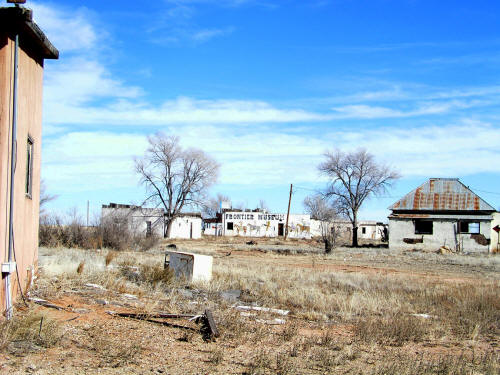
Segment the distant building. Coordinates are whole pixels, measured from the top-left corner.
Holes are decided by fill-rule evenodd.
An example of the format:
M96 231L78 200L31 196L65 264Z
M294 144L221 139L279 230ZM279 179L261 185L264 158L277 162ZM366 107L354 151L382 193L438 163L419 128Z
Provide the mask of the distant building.
M381 241L386 237L387 231L387 224L375 221L358 221L358 239L368 242L373 241ZM327 223L328 227L335 226L339 232L339 240L350 242L352 241L352 223L347 220L338 220ZM325 222L321 221L322 220L311 219L311 235L314 237L321 237L323 228L325 228Z
M161 208L149 208L132 205L112 203L108 205L102 205L101 217L102 223L111 222L118 224L126 225L128 230L136 236L151 236L164 237L166 234L166 229L164 217L164 210ZM202 221L200 213L181 213L174 220L171 227L170 238L191 239L201 239Z
M269 213L264 210L249 210L245 211L237 210L223 210L223 214L218 214L217 218L205 220L204 229L204 234L210 235L235 236L260 237L276 237L285 235L286 218L287 214L275 214ZM290 214L288 224L288 238L311 238L310 227L310 215L306 214Z
M2 282L0 288L0 308L6 317L10 317L12 305L19 293L19 284L24 291L30 283L37 266L38 258L38 241L42 128L42 85L45 59L58 59L58 52L35 23L32 21L32 11L21 7L1 7L0 12L0 204L2 211L0 218L0 237L1 245L0 260L2 267Z
M497 211L458 180L453 178L432 178L396 202L389 208L392 212L389 217L389 247L396 249L416 249L437 250L443 245L455 251L486 251L490 250L493 214Z

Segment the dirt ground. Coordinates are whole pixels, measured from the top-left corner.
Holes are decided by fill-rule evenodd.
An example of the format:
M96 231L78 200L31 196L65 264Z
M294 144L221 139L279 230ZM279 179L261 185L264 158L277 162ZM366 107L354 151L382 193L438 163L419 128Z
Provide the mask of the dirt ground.
M64 276L49 276L44 264L61 253L40 249L41 272L31 296L44 299L62 309L42 306L31 301L28 306L18 303L16 315L44 316L36 321L39 339L14 339L4 343L0 351L0 374L7 374L342 374L453 374L499 374L499 315L494 313L488 329L481 327L459 336L449 333L458 331L456 326L441 332L437 323L418 337L406 332L391 333L397 339L370 340L359 330L365 327L377 334L367 322L387 313L383 308L375 307L368 314L362 308L345 307L348 313L342 313L340 308L319 308L321 301L314 300L308 308L305 303L312 295L282 298L291 284L306 278L316 277L333 286L318 297L342 293L359 293L360 297L373 299L373 307L383 299L399 306L390 290L373 289L376 282L420 284L460 291L473 288L496 291L497 302L500 283L500 257L486 254L450 255L416 252L395 252L382 248L339 248L329 255L322 254L321 244L311 241L284 241L256 238L256 244L246 245L247 239L236 238L215 240L173 241L179 250L214 255L214 285L202 286L176 285L162 289L156 284L153 292L115 288L87 285L81 279L69 282ZM212 310L221 335L212 341L205 341L200 333L200 325L186 319L159 319L155 322L115 316L108 312L138 312L149 318L153 312L202 313L206 308ZM162 265L166 242L140 256ZM260 310L238 311L237 305L260 306L290 311L287 315ZM436 307L431 311L416 311L417 328L433 320L432 311L441 311ZM58 323L54 331L43 331L43 323L51 320ZM347 288L358 279L361 285L370 285L366 291ZM226 290L240 293L237 298L220 296ZM288 284L280 284L280 278L295 276ZM123 258L134 259L134 252L119 254ZM51 343L44 342L44 335L56 337ZM247 285L262 285L257 292ZM266 269L267 277L261 276L259 270ZM336 276L336 285L328 278ZM367 297L368 290L377 292ZM412 291L405 295L412 299Z

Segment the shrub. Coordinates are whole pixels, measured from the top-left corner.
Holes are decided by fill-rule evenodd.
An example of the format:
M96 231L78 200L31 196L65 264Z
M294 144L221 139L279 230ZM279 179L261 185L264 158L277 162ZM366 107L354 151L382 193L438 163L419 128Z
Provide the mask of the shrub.
M0 347L5 347L14 342L23 342L40 347L47 348L55 346L62 336L59 322L33 310L29 310L26 314L14 316L10 321L5 321L0 324Z
M90 227L83 225L82 221L77 215L73 214L68 218L64 219L56 215L45 215L40 218L39 235L39 245L49 247L62 247L73 248L94 249L107 248L117 250L121 250L130 249L143 251L148 250L155 246L158 242L158 237L154 236L144 237L140 235L135 235L131 232L126 224L109 220Z

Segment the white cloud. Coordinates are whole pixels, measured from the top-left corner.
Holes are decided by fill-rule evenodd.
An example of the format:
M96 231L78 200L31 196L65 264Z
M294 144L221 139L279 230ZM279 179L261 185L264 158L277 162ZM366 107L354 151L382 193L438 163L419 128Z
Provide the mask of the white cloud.
M205 29L197 31L192 35L192 39L198 42L205 42L215 37L231 34L234 30L234 27L226 27L228 28L220 29Z
M467 120L458 124L400 129L382 128L360 131L341 131L331 130L315 136L310 129L299 133L290 133L271 126L260 126L245 132L230 126L177 126L163 129L169 133L179 134L185 147L199 147L217 159L222 165L220 183L225 184L257 187L282 185L289 182L314 184L321 180L315 168L321 160L323 151L337 146L344 150L353 150L363 146L376 156L377 160L388 162L406 177L452 176L458 177L485 172L500 173L500 166L494 162L500 158L497 141L500 137L500 129L490 124ZM146 147L146 136L127 133L118 134L102 132L75 132L53 138L44 145L44 174L53 186L59 186L64 190L125 188L134 186L137 181L133 171L133 155L142 155Z
M57 63L57 65L52 65L47 69L44 90L44 99L46 108L50 111L52 105L57 105L59 110L64 106L78 106L103 98L134 98L142 94L142 90L139 88L125 85L120 81L112 77L109 71L99 61L86 59L82 57L75 57Z
M87 50L95 47L97 39L97 34L93 26L90 21L85 8L81 8L69 11L35 2L31 2L28 6L34 10L34 19L55 46L62 51L69 52Z
M366 104L349 105L331 108L338 114L334 118L349 118L366 119L389 118L415 117L420 116L442 114L454 110L467 108L481 103L475 102L466 102L454 100L452 101L446 101L422 103L414 109L402 110L385 107L365 105Z
M89 105L78 105L82 98L88 100L92 99L91 93L95 90L102 90L98 87L89 85L89 90L82 93L74 93L75 101L65 92L60 92L61 88L54 87L55 94L51 97L49 92L45 107L46 121L52 124L79 124L147 126L156 127L172 124L193 123L231 124L254 123L276 123L312 121L321 121L330 120L329 116L300 109L279 109L263 101L217 100L198 100L186 97L179 97L174 100L165 101L162 105L156 107L144 102L116 101L110 105L102 107ZM123 87L115 93L124 94L137 95L137 90ZM109 85L111 90L116 83L110 81ZM107 92L106 86L102 89Z

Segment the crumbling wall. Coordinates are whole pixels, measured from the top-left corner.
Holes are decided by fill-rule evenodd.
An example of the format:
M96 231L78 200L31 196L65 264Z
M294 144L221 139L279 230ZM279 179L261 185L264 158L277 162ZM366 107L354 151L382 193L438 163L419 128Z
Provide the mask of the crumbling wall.
M415 228L413 220L408 218L390 218L389 223L389 248L400 250L411 250L415 249L419 250L434 251L438 250L442 245L454 250L458 249L465 252L488 252L490 239L489 225L489 221L482 221L480 224L480 234L457 233L457 220L433 219L433 234L415 234Z

